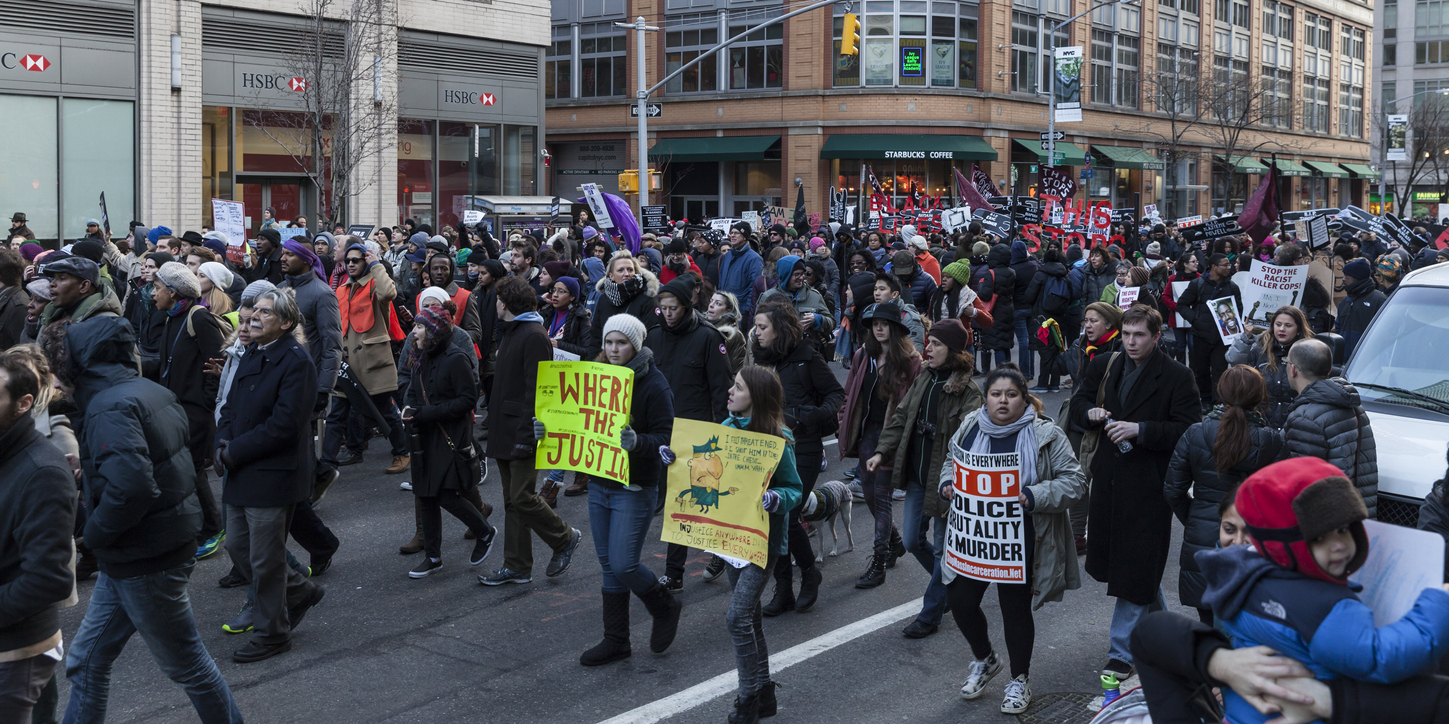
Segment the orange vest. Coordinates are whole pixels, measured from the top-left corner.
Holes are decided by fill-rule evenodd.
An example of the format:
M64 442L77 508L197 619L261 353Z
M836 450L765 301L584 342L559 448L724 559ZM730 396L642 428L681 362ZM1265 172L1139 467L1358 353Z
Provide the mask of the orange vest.
M349 290L355 288L349 283L340 284L335 290L338 300L340 316L343 322L344 335L349 327L359 334L365 334L373 328L375 321L373 303L373 291L374 281L370 279L366 284L356 288L351 294ZM405 336L398 323L395 310L389 305L388 331L391 341L401 341Z

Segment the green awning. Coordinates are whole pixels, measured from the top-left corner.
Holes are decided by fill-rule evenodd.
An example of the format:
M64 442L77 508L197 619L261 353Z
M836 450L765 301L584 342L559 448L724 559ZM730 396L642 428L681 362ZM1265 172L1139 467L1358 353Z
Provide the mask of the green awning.
M1326 162L1306 161L1305 164L1326 178L1347 178L1349 175L1347 171L1337 164Z
M1159 170L1164 169L1164 163L1143 148L1099 145L1092 145L1091 149L1095 152L1107 157L1116 168Z
M1352 173L1355 178L1375 180L1381 179L1381 173L1372 169L1366 165L1353 163L1345 163L1341 166Z
M1276 166L1279 175L1288 177L1301 176L1309 176L1313 173L1309 169L1293 161L1284 159L1276 159ZM1273 164L1273 159L1263 159L1264 164Z
M1086 154L1082 148L1073 143L1062 141L1056 141L1055 148L1057 153L1064 154L1065 158L1057 165L1066 166L1086 166ZM1046 152L1042 151L1038 141L1027 141L1015 138L1015 144L1018 149L1027 151L1035 157L1035 162L1046 166L1048 158Z
M997 160L997 152L982 138L977 136L932 134L836 134L828 137L821 149L820 159L911 159L934 160Z
M763 160L768 149L780 142L780 135L765 136L739 136L683 138L659 138L649 151L650 159L665 163L674 162L752 161Z
M1268 172L1268 167L1249 157L1237 156L1231 157L1231 164L1235 173L1246 174L1264 174ZM1225 157L1217 154L1216 158L1220 160Z

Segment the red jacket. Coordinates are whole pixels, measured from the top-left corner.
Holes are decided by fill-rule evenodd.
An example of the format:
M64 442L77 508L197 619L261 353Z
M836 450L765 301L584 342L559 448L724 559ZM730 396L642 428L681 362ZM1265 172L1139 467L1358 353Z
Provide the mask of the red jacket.
M666 264L660 272L659 277L660 285L667 284L678 276ZM704 275L692 258L689 261L689 270L698 275L700 279L704 279Z

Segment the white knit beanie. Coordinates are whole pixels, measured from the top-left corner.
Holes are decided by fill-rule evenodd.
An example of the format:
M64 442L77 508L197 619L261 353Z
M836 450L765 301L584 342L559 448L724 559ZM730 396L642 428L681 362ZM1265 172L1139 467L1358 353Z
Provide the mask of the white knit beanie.
M167 262L158 270L157 275L165 286L182 298L193 299L197 298L201 295L199 278L186 266L180 262Z
M420 292L418 298L418 306L421 308L423 301L429 298L437 298L440 302L445 302L450 298L444 289L436 286L430 286Z
M637 318L629 314L620 313L612 316L606 321L601 339L605 337L611 332L619 332L626 337L637 352L644 349L644 342L647 330L644 324Z
M232 272L222 264L218 262L204 262L199 266L199 271L210 279L214 286L224 291L228 290L231 286L234 280L234 276Z
M244 307L263 292L272 290L276 288L274 284L265 279L261 279L252 282L245 287L241 295L241 302Z

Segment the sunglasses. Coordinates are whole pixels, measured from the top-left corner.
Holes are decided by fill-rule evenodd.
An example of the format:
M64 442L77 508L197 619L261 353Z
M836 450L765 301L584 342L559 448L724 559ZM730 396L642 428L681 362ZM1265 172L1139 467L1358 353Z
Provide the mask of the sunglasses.
M359 263L363 263L365 258L355 257L350 257L346 259L347 264Z

